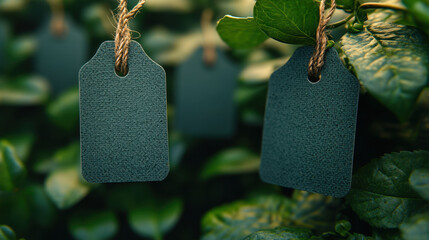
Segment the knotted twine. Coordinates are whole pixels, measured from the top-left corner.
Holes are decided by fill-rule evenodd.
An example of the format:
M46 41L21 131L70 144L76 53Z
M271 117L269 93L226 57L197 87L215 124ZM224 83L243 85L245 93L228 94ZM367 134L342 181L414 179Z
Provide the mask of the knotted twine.
M308 74L309 78L313 83L319 80L321 75L321 71L324 64L324 58L326 49L327 41L327 36L325 31L328 24L335 10L336 6L335 0L331 0L331 6L329 10L327 15L325 17L325 6L326 0L321 0L319 8L319 23L316 34L316 45L315 50L309 62L308 69Z
M146 0L140 0L136 6L132 10L128 12L127 5L127 0L121 0L118 7L117 26L115 38L115 70L125 76L128 72L128 66L127 64L129 51L129 47L131 40L131 31L129 27L129 20L133 18L138 12L142 7Z
M217 56L216 55L216 45L213 39L212 34L212 27L211 22L214 14L212 9L205 9L202 14L201 19L201 26L203 38L203 59L206 66L213 66L216 61Z

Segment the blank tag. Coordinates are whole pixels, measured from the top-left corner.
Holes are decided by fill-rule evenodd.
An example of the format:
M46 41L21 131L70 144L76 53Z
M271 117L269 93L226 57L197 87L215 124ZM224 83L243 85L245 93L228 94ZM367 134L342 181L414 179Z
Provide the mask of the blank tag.
M200 137L230 137L234 134L236 121L234 99L234 93L239 70L237 66L225 56L224 52L219 49L216 50L216 62L211 66L207 66L203 60L203 48L199 48L187 61L178 67L175 88L175 125L179 131L188 135Z
M312 84L308 79L307 69L309 60L314 50L312 47L300 47L293 55L289 62L272 74L269 84L268 97L265 116L260 173L262 179L266 182L282 186L339 197L346 195L350 189L357 113L359 93L359 84L357 80L342 64L335 49L331 48L327 51L320 81Z
M87 61L88 45L86 37L83 31L68 18L65 18L66 30L63 36L57 36L53 34L50 25L50 21L46 21L37 36L38 42L37 51L35 57L35 67L37 72L48 79L51 85L52 91L55 96L74 86L78 86L78 79L77 77L80 67Z
M121 182L161 181L167 176L169 170L168 157L166 82L164 69L148 57L138 42L132 41L129 50L128 64L129 72L125 77L118 76L115 72L115 45L113 41L107 41L102 44L93 58L83 66L79 74L80 98L80 127L82 174L87 181L96 183Z

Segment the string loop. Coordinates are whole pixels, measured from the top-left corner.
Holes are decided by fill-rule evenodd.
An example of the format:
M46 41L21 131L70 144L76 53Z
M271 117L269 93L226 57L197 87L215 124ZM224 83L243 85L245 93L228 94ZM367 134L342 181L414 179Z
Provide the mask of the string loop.
M326 0L321 0L319 8L319 23L316 34L316 45L315 50L309 62L308 69L308 74L309 80L313 82L317 82L320 78L322 68L324 64L324 58L326 49L327 41L328 40L325 31L329 21L332 17L333 13L335 12L336 6L335 0L331 0L331 6L326 16L325 15L325 8Z
M136 6L132 10L128 12L127 5L127 0L120 0L118 8L116 35L115 36L115 70L120 73L124 75L128 74L128 67L127 63L128 59L129 47L131 40L131 31L129 27L129 22L139 11L143 5L147 1L143 0L140 0Z

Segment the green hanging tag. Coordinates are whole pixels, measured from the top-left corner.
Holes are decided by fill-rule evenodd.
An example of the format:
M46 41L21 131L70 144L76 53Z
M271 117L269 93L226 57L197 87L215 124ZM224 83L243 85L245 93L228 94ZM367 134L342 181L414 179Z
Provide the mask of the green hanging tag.
M178 67L175 88L175 125L179 131L188 135L200 137L230 137L234 134L236 121L235 122L235 115L234 94L239 68L225 56L224 52L216 48L216 61L210 65L205 64L203 58L204 48L199 48L187 61Z
M260 174L262 179L266 182L286 187L294 188L339 197L346 195L350 188L353 160L356 123L359 92L359 84L357 80L342 64L335 49L331 48L326 53L324 66L321 73L321 79L315 83L309 82L307 67L314 48L310 47L300 47L294 54L288 63L273 73L270 79L264 126Z
M50 82L53 94L57 95L74 86L78 85L77 73L83 64L87 61L88 45L86 37L83 31L72 22L71 18L64 18L64 32L61 34L55 34L52 29L51 25L51 21L46 21L37 36L38 45L35 57L35 68L36 72L47 78Z
M115 182L159 181L165 178L169 172L168 155L166 85L165 72L162 67L148 57L139 43L132 41L129 47L128 66L128 74L122 78L115 73L115 42L107 41L102 44L93 58L83 66L79 74L80 100L80 126L81 148L82 174L87 181L100 183Z

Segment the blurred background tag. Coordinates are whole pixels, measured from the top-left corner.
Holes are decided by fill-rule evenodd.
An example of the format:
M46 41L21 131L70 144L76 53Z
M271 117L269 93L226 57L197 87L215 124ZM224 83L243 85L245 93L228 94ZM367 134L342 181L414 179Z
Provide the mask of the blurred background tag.
M7 35L7 27L5 23L1 21L0 22L0 71L4 69L6 59L5 58L6 53Z
M178 130L187 135L199 137L230 137L234 134L236 125L236 108L234 104L234 92L236 88L237 78L240 70L238 66L226 57L224 52L218 48L216 50L216 60L212 65L208 65L203 61L204 48L199 48L188 60L178 67L175 88L175 125Z
M88 45L85 33L77 26L73 22L70 17L65 17L65 31L63 35L55 35L51 28L51 21L49 20L44 23L37 36L38 46L35 58L35 67L36 72L47 78L51 85L53 95L57 95L74 86L78 86L78 73L81 66L86 62L88 54Z

